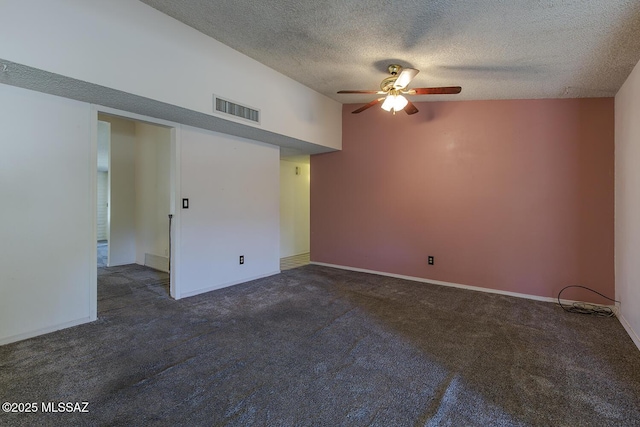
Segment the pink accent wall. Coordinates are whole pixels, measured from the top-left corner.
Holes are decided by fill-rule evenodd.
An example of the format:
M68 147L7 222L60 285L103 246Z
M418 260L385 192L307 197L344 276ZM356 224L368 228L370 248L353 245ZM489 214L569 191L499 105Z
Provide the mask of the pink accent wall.
M343 151L311 156L311 261L321 262L545 297L555 297L562 286L577 284L593 288L609 296L614 296L614 98L586 99L506 100L415 103L420 112L412 116L401 113L394 116L376 107L356 115L350 113L360 105L345 105L343 109ZM562 298L601 302L608 302L581 291L567 291ZM427 265L427 255L435 255L435 266Z

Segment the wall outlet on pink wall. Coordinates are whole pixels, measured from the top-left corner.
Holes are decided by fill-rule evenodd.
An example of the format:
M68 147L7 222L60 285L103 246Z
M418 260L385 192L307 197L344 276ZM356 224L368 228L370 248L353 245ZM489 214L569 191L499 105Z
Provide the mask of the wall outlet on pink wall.
M428 264L430 265L434 265L434 256L428 256Z

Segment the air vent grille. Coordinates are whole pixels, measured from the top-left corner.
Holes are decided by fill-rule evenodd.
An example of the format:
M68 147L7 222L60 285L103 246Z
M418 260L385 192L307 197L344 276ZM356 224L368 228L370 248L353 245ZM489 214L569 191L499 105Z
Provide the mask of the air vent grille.
M260 123L260 111L217 97L215 97L215 107L216 111L231 115L258 123Z

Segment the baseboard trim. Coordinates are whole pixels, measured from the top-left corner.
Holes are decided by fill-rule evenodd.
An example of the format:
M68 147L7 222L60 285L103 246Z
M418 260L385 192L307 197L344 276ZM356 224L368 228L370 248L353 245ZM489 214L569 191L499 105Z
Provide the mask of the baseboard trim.
M87 316L82 318L59 324L19 334L3 338L0 338L0 346L46 334L71 327L77 326L83 324L88 323L94 320L91 316Z
M638 349L640 350L640 337L638 336L624 316L620 314L619 316L618 314L618 319Z
M148 253L144 253L145 257L144 265L159 271L169 272L169 257L160 256Z
M215 285L210 287L203 288L193 291L182 293L181 294L178 299L186 298L194 296L235 285L267 277L275 275L281 272L279 269L271 272L253 277L246 278L236 281L227 282L222 284Z
M297 257L310 254L310 252L308 251L304 252L303 252L291 255L283 256L280 257L280 259L285 259L290 258Z
M413 281L437 285L457 288L474 291L497 294L522 298L539 301L557 303L559 299L552 297L544 297L535 295L499 290L462 284L455 283L398 274L372 270L340 265L311 261L311 264L316 265L329 267L346 270L367 273ZM578 301L562 299L560 301L564 304L571 304ZM607 306L609 307L615 310L615 306Z

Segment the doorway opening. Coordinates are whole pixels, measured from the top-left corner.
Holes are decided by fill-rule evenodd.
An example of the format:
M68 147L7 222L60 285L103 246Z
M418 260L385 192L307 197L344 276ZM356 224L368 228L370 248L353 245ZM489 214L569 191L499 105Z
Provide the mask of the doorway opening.
M158 290L164 290L167 296L175 295L169 279L170 269L170 215L173 211L175 185L172 173L172 152L174 133L171 127L116 115L99 112L97 116L98 122L96 198L97 292L98 305L108 300L111 293L125 292L127 274L137 276L144 275L150 280L157 282Z
M310 260L310 156L293 156L281 157L280 162L280 270L286 270L309 264Z
M108 238L109 234L108 230L109 220L109 157L110 135L110 123L98 120L98 139L97 162L97 255L97 263L98 267L106 267L109 265L108 258Z

